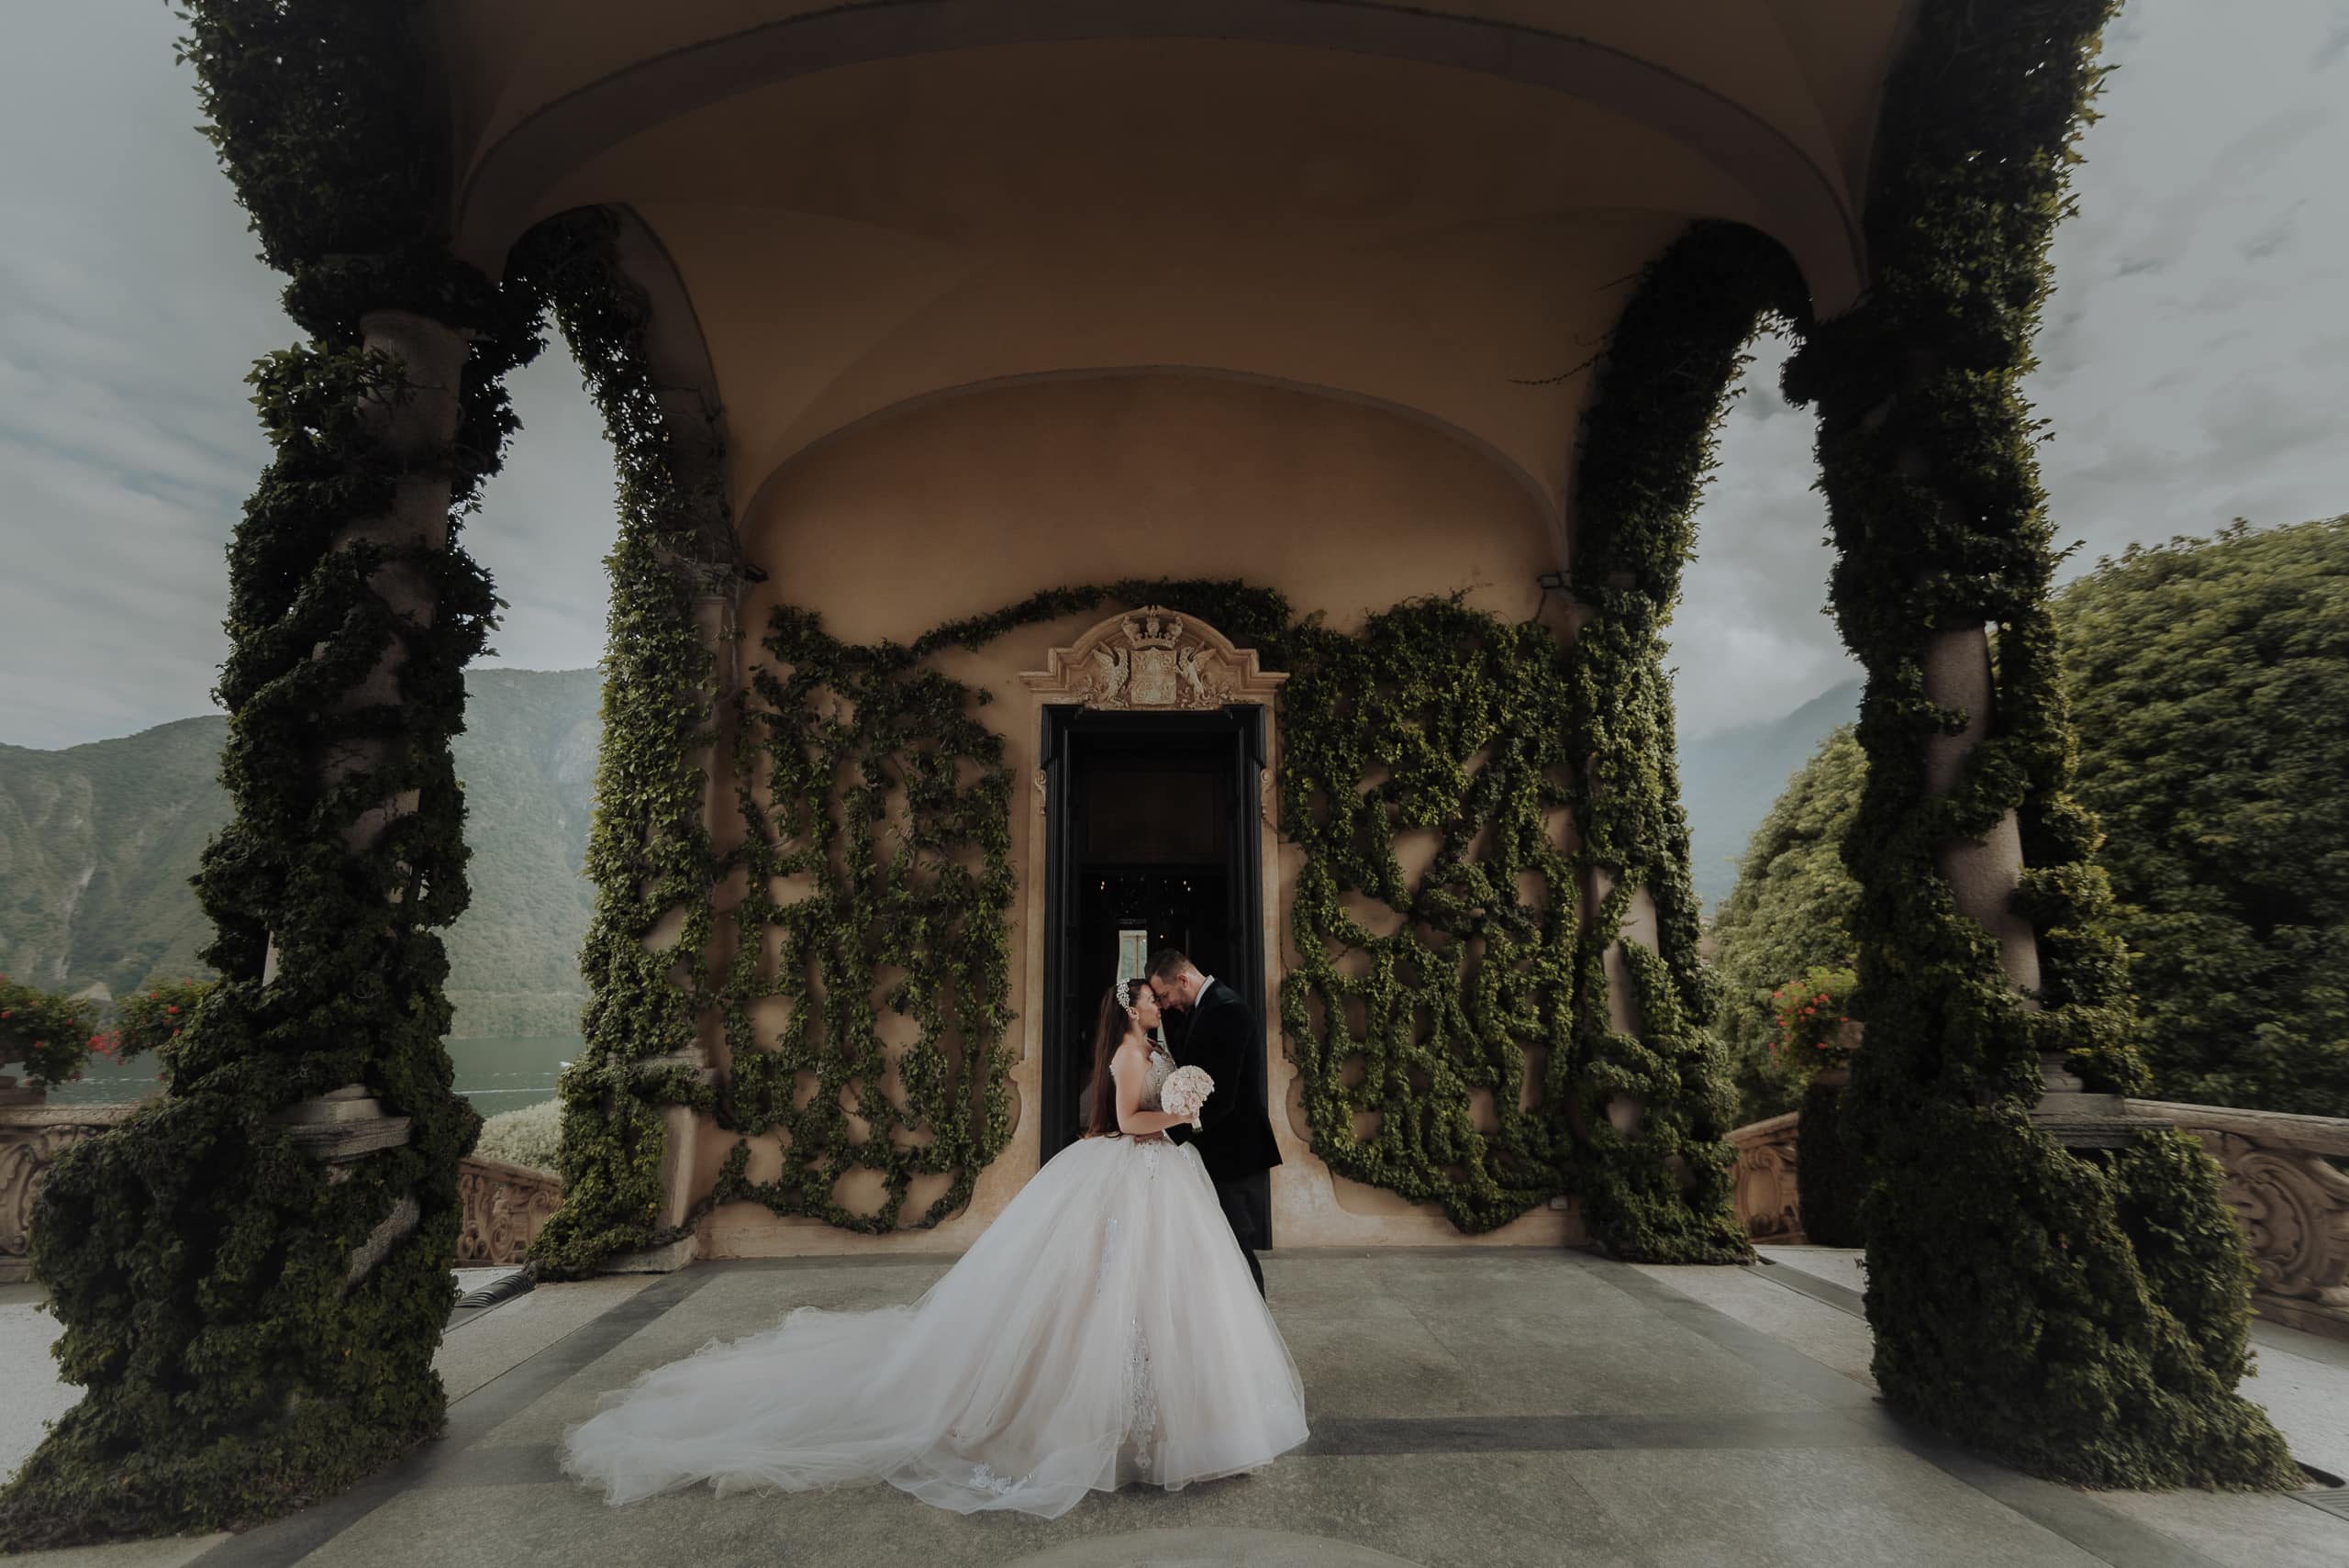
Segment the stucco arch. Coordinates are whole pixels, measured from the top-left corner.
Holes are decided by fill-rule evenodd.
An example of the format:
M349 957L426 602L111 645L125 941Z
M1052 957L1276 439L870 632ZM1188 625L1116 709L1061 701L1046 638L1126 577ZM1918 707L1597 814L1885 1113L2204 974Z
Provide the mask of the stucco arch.
M452 224L459 253L494 267L545 192L584 159L679 114L763 85L873 61L1018 45L1114 39L1208 39L1275 44L1376 57L1483 74L1575 97L1671 137L1753 192L1767 226L1798 259L1824 315L1854 298L1866 271L1857 201L1835 159L1719 89L1629 50L1510 20L1343 0L1155 0L1144 6L1101 0L899 0L779 17L632 61L483 129L456 197Z
M792 452L786 459L770 467L740 508L744 517L758 515L774 491L799 463L818 460L834 447L860 440L880 427L944 404L985 397L1011 389L1068 382L1109 382L1156 379L1238 384L1353 407L1373 409L1442 435L1500 473L1541 515L1555 545L1559 569L1566 565L1570 545L1564 510L1546 486L1512 457L1478 434L1419 407L1339 387L1217 366L1160 364L1086 367L985 379L936 389L872 412Z

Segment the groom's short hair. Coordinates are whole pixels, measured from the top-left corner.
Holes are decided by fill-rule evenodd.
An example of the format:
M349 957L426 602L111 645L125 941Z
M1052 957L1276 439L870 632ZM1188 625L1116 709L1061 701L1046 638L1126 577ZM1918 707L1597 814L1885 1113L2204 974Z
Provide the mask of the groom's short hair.
M1150 962L1145 976L1148 980L1159 982L1172 982L1192 964L1188 957L1179 950L1170 947L1159 950Z

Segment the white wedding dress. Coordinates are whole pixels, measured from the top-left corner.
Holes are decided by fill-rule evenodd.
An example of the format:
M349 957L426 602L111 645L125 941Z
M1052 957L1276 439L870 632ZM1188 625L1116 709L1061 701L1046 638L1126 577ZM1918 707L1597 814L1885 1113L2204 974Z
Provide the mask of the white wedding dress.
M651 1371L564 1437L562 1467L619 1504L707 1481L719 1493L761 1486L798 1491L877 1478L958 1513L1003 1508L1057 1518L1092 1491L1137 1481L1169 1488L1259 1468L1308 1437L1302 1385L1292 1358L1252 1278L1196 1150L1166 1141L1097 1137L1070 1145L1029 1182L955 1265L915 1303L856 1313L799 1307L774 1328ZM1154 1110L1172 1060L1152 1052L1141 1103Z

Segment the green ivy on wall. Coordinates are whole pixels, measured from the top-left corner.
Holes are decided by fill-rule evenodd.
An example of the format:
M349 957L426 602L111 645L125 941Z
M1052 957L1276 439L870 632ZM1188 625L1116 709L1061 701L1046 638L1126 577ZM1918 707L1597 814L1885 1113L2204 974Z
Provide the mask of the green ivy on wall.
M1441 1207L1461 1229L1480 1233L1512 1220L1562 1190L1564 1134L1548 1113L1571 1053L1577 942L1577 870L1567 828L1571 684L1567 651L1542 623L1509 625L1447 600L1413 602L1370 617L1359 637L1300 628L1291 675L1279 696L1283 832L1306 851L1290 893L1294 960L1282 988L1282 1027L1295 1051L1316 1153L1337 1173ZM1423 870L1407 873L1397 842L1417 837L1428 854Z
M1158 604L1275 639L1288 614L1279 595L1230 582L1155 580L1050 590L989 616L947 624L907 644L849 645L829 635L812 611L777 607L762 645L769 658L740 696L735 733L736 795L747 834L722 873L744 873L745 894L735 911L737 956L722 995L733 1068L718 1094L718 1124L739 1136L707 1202L747 1201L863 1232L934 1226L966 1206L976 1179L1011 1136L1008 1070L1012 790L1001 738L976 717L987 695L925 665L936 651L978 650L1008 632L1116 605ZM857 1213L840 1200L837 1184L857 1170L879 1173L885 1195L878 1210ZM749 1180L750 1138L782 1134L783 1169L774 1180ZM909 1222L901 1212L914 1181L942 1176L941 1188ZM784 1022L771 1040L758 1031L761 1003L781 1000Z
M1996 7L1929 0L1887 97L1867 208L1870 292L1854 310L1816 328L1786 373L1788 395L1819 407L1821 469L1837 546L1831 601L1845 639L1869 672L1858 733L1869 772L1845 858L1862 889L1855 924L1866 1040L1843 1098L1843 1128L1868 1162L1864 1202L1876 1375L1887 1399L1962 1441L2045 1476L2103 1486L2283 1486L2296 1482L2281 1437L2234 1389L2245 1365L2248 1264L2212 1164L2184 1134L2142 1135L2124 1151L2072 1153L2031 1125L2043 1052L2062 1054L2097 1087L2134 1091L2143 1071L2127 1044L2129 999L2091 820L2068 796L2072 749L2046 594L2056 560L2031 450L2036 428L2022 392L2075 139L2099 74L2092 62L2111 0L2028 0ZM2009 987L1991 935L1959 912L1935 859L1942 845L1983 835L2011 811L2020 822L2027 871L2015 902L2038 934L2043 980L2034 1007ZM1964 724L1926 697L1923 656L1938 630L1997 625L1997 712L1949 794L1931 795L1923 771L1927 739Z
M725 1006L733 1068L718 1095L718 1125L744 1135L784 1134L785 1168L773 1182L747 1181L748 1141L738 1141L718 1180L713 1201L756 1200L784 1215L814 1215L845 1229L893 1229L912 1181L928 1173L949 1179L917 1223L932 1226L966 1204L977 1174L1007 1143L1011 1124L1003 1037L1009 1019L1007 917L1016 886L1009 862L1011 784L999 737L975 717L975 694L896 648L854 649L827 635L813 612L776 610L763 645L774 664L754 673L735 733L737 797L748 834L733 862L747 873ZM852 1213L836 1195L837 1183L856 1169L881 1173L886 1197L875 1213ZM772 1044L757 1037L754 1012L768 997L785 1003L785 1022ZM894 1020L910 1024L914 1037L893 1053L883 1046ZM796 882L807 891L779 898L776 888Z
M588 947L588 1050L562 1080L564 1204L532 1248L533 1267L551 1276L588 1273L616 1253L683 1237L718 1203L747 1201L863 1232L936 1224L959 1209L1009 1135L1008 1027L1010 791L998 738L974 717L985 695L922 665L939 651L979 649L1005 633L1115 604L1164 603L1270 647L1290 619L1280 595L1226 581L1136 581L1046 591L1000 611L937 628L908 645L852 646L830 637L812 613L778 607L763 643L769 659L736 699L733 755L744 841L720 857L700 822L703 774L695 754L713 740L708 664L674 558L691 529L642 358L642 302L611 272L608 220L583 213L540 239L550 294L607 409L625 396L647 412L614 425L615 442L642 454L623 466L622 545L615 556L615 650L625 615L629 652L615 658L607 709L628 728L607 728L597 798L598 919ZM708 1109L737 1140L711 1188L671 1230L655 1229L666 1106ZM664 1058L690 1046L703 1010L720 1017L732 1069L717 1088ZM732 911L737 955L722 975L705 973L716 886L740 873L747 891ZM859 1169L880 1173L885 1198L876 1212L855 1213L839 1199L838 1183ZM773 1180L749 1179L750 1138L781 1133L785 1167ZM942 1190L908 1221L901 1207L917 1178L943 1175ZM759 1003L785 1002L774 1038L760 1035ZM889 1016L910 1020L911 1042L891 1050ZM666 920L682 934L654 950L653 931ZM580 315L580 300L602 301L597 323ZM776 884L804 882L806 894L779 897Z
M924 666L926 655L1110 605L1164 604L1236 632L1293 677L1281 701L1282 786L1291 837L1308 851L1291 911L1301 962L1284 990L1283 1023L1297 1050L1318 1150L1341 1173L1442 1207L1466 1230L1497 1227L1567 1187L1573 1137L1557 1109L1565 1086L1591 1070L1572 1056L1576 1009L1604 1009L1604 996L1582 995L1576 889L1586 869L1567 830L1574 651L1540 623L1509 624L1444 600L1397 606L1352 637L1292 620L1280 595L1232 583L1147 581L1057 590L901 645L851 646L829 636L812 612L776 608L763 645L770 660L740 696L734 760L745 844L716 865L718 879L743 873L733 965L718 994L734 1064L716 1100L718 1123L739 1137L698 1210L740 1199L863 1232L935 1224L958 1210L1010 1132L1006 1090L1011 788L999 738L975 717L985 695ZM847 1207L838 1184L858 1170L880 1173L884 1200L870 1213ZM1407 879L1395 840L1423 829L1438 839L1427 869ZM750 1139L780 1133L782 1173L752 1182ZM1396 929L1374 934L1347 909L1349 893L1386 902ZM916 1218L901 1212L915 1180L946 1178ZM1650 1239L1616 1231L1608 1240L1628 1255L1673 1255ZM1678 1201L1719 1203L1714 1223L1731 1235L1725 1187ZM760 1032L761 1004L782 1000L773 1039ZM1628 1195L1600 1211L1638 1212Z

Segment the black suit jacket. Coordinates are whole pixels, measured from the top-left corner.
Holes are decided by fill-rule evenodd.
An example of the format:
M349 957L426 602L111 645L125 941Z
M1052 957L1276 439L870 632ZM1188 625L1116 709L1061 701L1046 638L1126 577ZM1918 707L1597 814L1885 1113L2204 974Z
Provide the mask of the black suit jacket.
M1178 1065L1198 1065L1214 1080L1214 1090L1201 1108L1202 1128L1194 1129L1186 1123L1167 1129L1171 1140L1195 1144L1212 1180L1221 1183L1242 1178L1282 1163L1265 1108L1266 1088L1265 1040L1248 1006L1232 988L1216 980L1202 993L1172 1053Z

